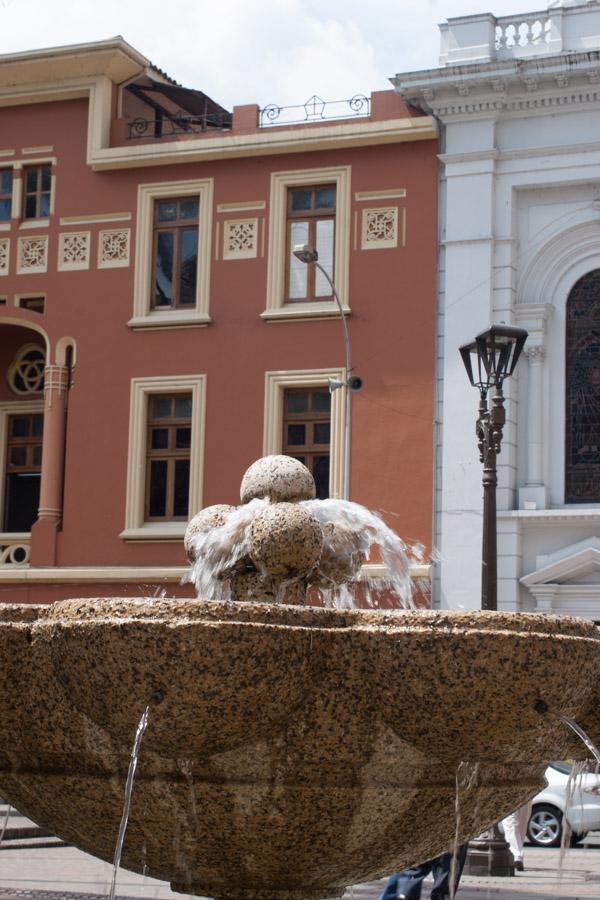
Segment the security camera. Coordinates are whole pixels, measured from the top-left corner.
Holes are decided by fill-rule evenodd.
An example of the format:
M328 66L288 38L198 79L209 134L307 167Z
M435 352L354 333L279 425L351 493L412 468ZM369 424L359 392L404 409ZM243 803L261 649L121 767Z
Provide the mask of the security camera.
M348 389L352 392L358 392L362 390L363 386L363 379L356 375L349 377L347 383Z

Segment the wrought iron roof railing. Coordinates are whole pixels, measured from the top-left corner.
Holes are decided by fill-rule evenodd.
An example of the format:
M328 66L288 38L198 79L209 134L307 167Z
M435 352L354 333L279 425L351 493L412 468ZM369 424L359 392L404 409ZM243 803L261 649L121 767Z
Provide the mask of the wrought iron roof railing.
M370 98L364 95L358 94L349 99L332 101L325 101L315 94L303 104L288 106L279 106L275 104L269 104L259 111L259 127L266 127L274 125L297 124L309 122L356 117L365 117L370 115Z
M192 134L203 133L210 129L215 128L229 130L232 125L232 118L230 113L215 113L203 115L190 115L182 113L168 116L158 114L150 119L138 117L128 123L128 139L157 138L179 134Z

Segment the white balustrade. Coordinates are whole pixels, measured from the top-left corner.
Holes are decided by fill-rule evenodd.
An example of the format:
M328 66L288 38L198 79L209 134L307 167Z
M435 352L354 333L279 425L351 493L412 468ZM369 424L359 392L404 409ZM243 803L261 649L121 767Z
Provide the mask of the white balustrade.
M548 12L544 11L524 15L500 17L496 19L496 40L495 45L498 56L512 56L516 54L523 48L542 48L549 43L552 24L552 19Z
M0 568L5 567L25 567L29 565L30 553L30 537L2 535L0 538Z

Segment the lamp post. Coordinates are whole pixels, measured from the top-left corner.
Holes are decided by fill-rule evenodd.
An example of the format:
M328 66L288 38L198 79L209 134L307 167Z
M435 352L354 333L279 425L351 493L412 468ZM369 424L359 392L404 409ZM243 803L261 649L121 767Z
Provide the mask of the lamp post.
M329 382L330 394L342 387L346 386L345 411L343 500L350 500L350 446L351 424L351 394L360 390L363 384L362 379L353 373L348 327L345 313L334 283L326 270L318 261L318 253L316 249L306 244L295 245L293 252L294 256L305 264L314 264L324 276L329 284L339 309L343 330L346 377L345 381L331 378Z
M505 418L503 387L504 380L512 375L528 335L524 329L495 324L489 329L479 334L473 342L460 347L460 352L471 384L480 390L479 414L476 425L476 432L483 470L483 523L481 609L486 610L497 610L497 554L496 517L497 457L501 449L502 434ZM493 387L491 409L488 403L488 394ZM473 356L476 362L475 372L473 366Z
M476 433L483 470L483 521L481 610L497 610L497 524L496 517L497 457L501 449L502 434L505 418L503 381L512 375L528 335L524 329L494 324L490 329L479 334L473 342L460 347L460 352L471 384L480 391L479 412L476 424ZM469 875L508 876L514 875L514 862L507 843L496 824L470 843L464 871ZM491 407L488 403L488 395L492 388Z

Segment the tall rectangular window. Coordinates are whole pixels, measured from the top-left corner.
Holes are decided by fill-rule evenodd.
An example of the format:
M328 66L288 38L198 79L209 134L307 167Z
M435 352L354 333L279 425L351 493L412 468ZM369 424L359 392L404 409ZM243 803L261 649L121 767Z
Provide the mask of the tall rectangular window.
M192 393L177 393L173 394L153 394L148 397L146 457L146 476L145 521L169 521L184 520L188 518L192 419Z
M317 498L324 499L329 496L331 412L331 396L329 390L324 387L312 388L292 388L284 390L284 398L282 452L299 460L311 471L315 480Z
M152 299L152 309L193 308L196 302L196 294L198 259L198 244L199 202L198 197L182 197L173 199L156 200L154 204L154 235L153 239L154 257L154 279Z
M24 172L23 207L23 219L29 219L44 218L50 216L52 179L50 163L35 166L25 167Z
M12 206L13 176L12 169L0 169L0 221L7 221L11 220Z
M29 532L38 515L42 453L43 413L13 415L8 417L8 426L3 525L4 532Z
M332 298L331 287L321 271L316 266L303 263L293 255L294 246L306 243L318 251L319 262L332 279L334 268L336 208L336 184L290 187L287 192L287 243L286 302Z

